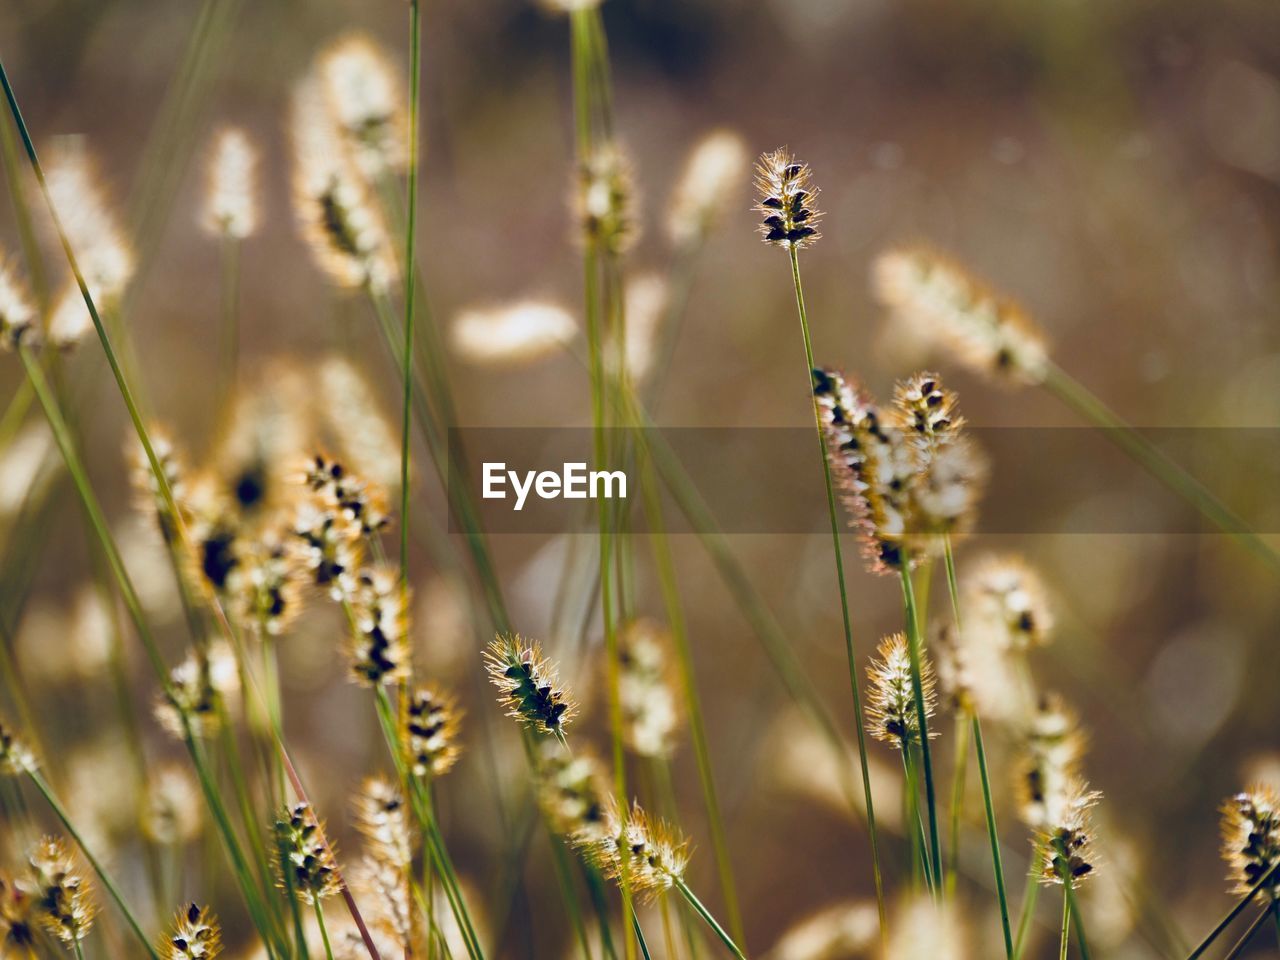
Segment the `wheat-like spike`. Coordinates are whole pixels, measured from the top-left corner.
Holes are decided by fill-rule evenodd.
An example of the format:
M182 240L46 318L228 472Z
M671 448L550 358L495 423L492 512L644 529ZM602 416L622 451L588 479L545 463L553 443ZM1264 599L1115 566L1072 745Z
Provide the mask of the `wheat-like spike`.
M819 191L812 183L812 173L807 164L797 162L784 147L762 155L756 166L757 209L764 217L759 229L765 242L788 248L800 248L810 245L821 237L817 229L822 213L814 206Z
M1083 780L1075 779L1066 788L1065 798L1057 813L1038 837L1038 847L1042 852L1041 883L1048 885L1070 883L1073 888L1096 871L1097 865L1095 853L1091 809L1102 798L1100 792L1090 790Z
M584 855L606 878L620 880L624 877L633 896L643 899L651 899L669 889L678 881L682 880L688 864L688 842L666 823L651 820L637 803L623 812L611 798L605 814L603 828L599 835L579 834L574 841Z
M155 714L162 726L177 738L184 738L187 726L196 738L209 738L219 730L223 713L232 711L239 695L239 675L234 653L225 641L215 641L206 648L192 651L185 660L170 670L168 689L156 703Z
M2 718L0 718L0 775L9 776L19 776L37 770L37 763L34 753L17 734L15 730Z
M463 309L453 320L449 335L451 348L462 360L478 366L515 366L536 361L561 350L578 336L578 325L573 315L557 303L535 300L520 300L512 303Z
M486 669L492 681L502 693L498 701L508 708L508 715L518 720L534 731L553 735L563 742L565 737L564 728L574 715L574 704L565 691L559 687L554 666L543 657L539 643L527 641L518 634L498 635L489 645L485 654Z
M62 839L46 836L37 845L29 860L36 892L36 917L41 926L60 942L70 945L85 940L92 926L96 913L91 884L79 871L68 846Z
M329 44L318 57L317 70L329 114L363 174L371 179L404 169L408 158L408 128L404 105L405 99L397 70L390 62L386 53L365 33L347 33Z
M347 650L351 677L363 686L376 686L394 683L406 679L410 674L409 611L410 591L401 583L398 572L390 566L365 567L356 574L356 589L348 602L351 621Z
M1239 895L1246 894L1280 863L1280 794L1270 785L1258 784L1227 799L1221 806L1222 855L1228 866L1233 892ZM1273 898L1280 892L1280 874L1272 876L1268 886Z
M680 247L707 234L728 206L733 196L745 179L748 165L747 148L741 136L732 131L720 129L710 132L697 142L686 161L684 169L668 203L667 227L668 235L674 245Z
M920 722L913 695L911 663L907 640L903 633L895 633L883 639L878 648L879 658L866 667L870 683L866 702L867 730L872 736L900 749L920 742ZM932 664L922 657L920 675L926 718L933 715L936 697ZM930 737L937 736L936 731L931 731Z
M284 809L275 822L275 833L279 851L277 862L279 873L278 881L281 889L291 890L294 897L307 904L312 904L339 892L339 876L331 849L325 844L320 825L309 804L301 803Z
M373 858L401 870L407 869L412 863L415 840L408 807L399 786L382 777L368 777L353 801L357 828L364 837L370 854Z
M414 776L421 778L435 778L445 775L455 764L461 751L458 741L461 712L453 697L431 686L421 686L411 692L405 715L405 730L411 769Z
M160 944L160 954L167 960L212 960L222 954L222 942L220 925L210 909L192 902L177 912L170 932Z
M255 232L260 221L256 193L256 170L258 163L258 151L248 135L240 128L228 127L218 133L213 142L207 175L207 186L201 226L214 236L243 241Z

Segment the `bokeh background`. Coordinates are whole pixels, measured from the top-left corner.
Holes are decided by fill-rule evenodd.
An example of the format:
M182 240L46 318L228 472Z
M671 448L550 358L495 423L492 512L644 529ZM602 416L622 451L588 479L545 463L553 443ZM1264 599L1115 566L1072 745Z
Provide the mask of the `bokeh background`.
M1046 0L608 0L603 9L614 67L619 135L635 162L643 233L626 262L632 271L669 269L663 207L689 149L710 128L735 129L754 153L786 144L813 167L826 213L824 239L803 257L817 359L846 367L883 396L927 356L886 328L866 281L871 259L891 242L925 239L950 251L1023 303L1051 334L1057 359L1134 424L1280 427L1280 8L1268 0ZM126 311L155 415L196 455L210 440L220 298L217 249L197 227L206 143L221 122L243 124L263 148L264 229L247 244L242 276L245 379L270 384L280 358L306 364L341 349L371 370L391 413L397 395L365 305L335 294L312 264L291 216L285 111L291 87L323 44L348 29L366 30L405 65L403 3L271 0L239 4L207 89L168 116L183 129L175 154L156 160L145 148L200 8L188 0L8 0L0 10L0 48L39 145L60 134L84 134L114 195L133 216L143 263ZM1217 852L1216 809L1222 798L1258 777L1280 784L1279 599L1273 574L1223 536L1040 533L976 538L963 544L959 563L986 550L1023 552L1051 584L1059 623L1053 645L1036 655L1037 675L1076 704L1091 735L1089 778L1107 796L1100 809L1102 861L1193 939L1230 905ZM568 206L573 154L566 22L524 0L425 5L425 150L420 231L428 299L437 324L467 305L531 295L580 302L581 269ZM791 925L826 904L872 895L864 833L833 798L823 756L806 764L804 727L696 539L677 537L677 557L752 951L761 954ZM660 407L660 422L680 426L805 426L811 415L785 257L758 242L746 182L705 252ZM111 710L104 665L74 655L88 561L74 499L65 483L21 567L24 590L4 589L3 632L57 752L51 769L107 837L123 836L136 792L118 737L97 720ZM513 796L524 770L516 739L479 680L479 636L453 582L419 558L417 635L422 663L465 696L467 760L441 789L449 838L462 871L480 891L494 878L504 845L491 800L494 778ZM289 739L341 838L345 797L381 757L367 700L344 680L336 618L314 616L283 649ZM730 540L842 727L853 727L828 541L824 536L739 536ZM466 425L589 425L588 382L569 357L501 373L450 361ZM123 452L128 422L92 343L71 361L92 474L122 535L134 531ZM566 537L513 535L494 541L516 621L526 633L545 636ZM977 426L1051 426L1078 422L1045 392L994 388L941 358L935 361L960 392L964 413ZM506 944L501 956L556 956L568 942L542 849L534 849L525 872L527 940ZM1161 957L1161 937L1100 878L1084 895L1097 919L1100 956ZM860 649L899 624L898 588L854 569L850 579ZM676 754L677 785L696 846L693 876L717 899L691 751ZM599 664L589 654L564 665L588 710L583 736L601 740ZM1246 470L1220 480L1279 530L1280 502ZM1143 508L1132 489L1101 479L1097 496L1076 508L1104 518ZM988 893L969 882L963 892L994 956ZM245 936L233 890L215 900L235 943ZM195 850L183 875L195 894L210 887ZM1005 809L1003 834L1016 853L1028 849L1021 827ZM8 201L0 204L0 245L18 249ZM438 483L423 480L419 508L444 512ZM659 614L657 583L640 569L642 605ZM154 695L141 661L130 667L140 705ZM153 728L146 735L157 757L180 754ZM5 396L18 386L20 366L0 363ZM164 201L136 222L158 176ZM1043 949L1056 946L1051 905L1045 904ZM183 632L175 615L164 638L177 656ZM1026 855L1006 864L1018 892ZM1275 955L1261 937L1252 955Z

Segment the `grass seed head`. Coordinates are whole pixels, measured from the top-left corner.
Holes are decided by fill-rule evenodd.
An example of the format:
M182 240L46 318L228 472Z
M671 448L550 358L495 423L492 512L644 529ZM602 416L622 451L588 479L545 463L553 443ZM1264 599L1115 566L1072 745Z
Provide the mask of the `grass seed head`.
M36 956L35 951L38 922L36 898L29 886L4 872L0 872L0 956L12 957L16 960L30 960Z
M879 256L872 267L872 284L877 297L901 322L910 323L938 342L948 345L960 361L974 370L1004 382L1041 383L1048 372L1048 345L1042 332L1019 306L993 292L954 261L919 246L891 250Z
M408 156L407 125L404 107L405 97L399 79L399 72L387 55L370 37L361 33L349 33L332 42L318 58L318 75L323 86L327 108L355 161L364 175L373 179L405 168Z
M357 828L365 839L370 856L399 870L405 870L412 864L414 840L408 805L398 786L383 777L371 777L366 779L353 802Z
M1091 809L1101 798L1101 793L1089 790L1086 782L1076 779L1067 788L1065 799L1056 815L1038 838L1039 847L1043 853L1040 882L1047 885L1070 883L1073 888L1085 879L1093 875L1097 865L1095 854Z
M208 166L206 195L202 218L202 226L213 236L237 240L242 240L252 235L258 227L259 216L256 192L256 171L258 163L258 151L246 133L241 129L229 127L219 132L214 141Z
M18 278L13 262L0 256L0 349L16 351L20 345L35 346L39 344L40 332L35 322L36 312L27 291Z
M663 822L650 820L637 802L627 811L620 810L611 798L604 826L599 836L580 835L575 841L586 858L608 879L620 880L625 877L633 896L643 900L652 899L670 888L683 877L688 864L688 841Z
M212 960L222 954L221 927L209 907L202 907L193 902L177 912L170 933L160 944L160 954L167 960Z
M1232 884L1232 892L1238 895L1246 894L1270 871L1280 863L1280 794L1270 786L1261 784L1227 799L1221 807L1222 854L1229 868L1228 878ZM1266 886L1273 898L1280 894L1280 875L1275 875Z
M672 243L678 248L704 238L714 226L746 179L748 157L746 145L737 132L721 129L705 135L694 147L687 160L682 174L668 203L667 231Z
M141 814L142 833L157 844L173 846L191 842L199 836L202 824L203 799L187 766L168 762L148 772Z
M228 612L245 631L260 638L282 636L300 613L303 605L302 588L306 576L297 552L291 549L285 534L275 530L266 530L257 538L243 542L238 557L238 562L229 579L230 604Z
M1047 590L1038 574L1021 559L1013 556L987 556L971 568L961 591L966 630L980 640L991 643L1003 650L1022 652L1044 645L1049 641L1054 623Z
M420 778L435 778L447 774L456 762L460 753L458 738L461 713L453 697L429 686L415 688L410 695L405 716L407 746L413 775Z
M580 165L574 197L574 205L581 238L587 246L618 254L630 249L639 238L639 225L635 215L636 189L630 159L617 143L606 143L598 146Z
M156 717L163 727L179 739L185 738L187 726L196 738L207 738L218 732L224 713L231 712L238 701L239 691L238 671L234 654L225 641L215 641L205 650L193 650L185 660L170 671L168 691L160 697L155 709Z
M551 827L559 836L585 842L602 839L606 835L610 825L607 815L610 809L608 783L603 767L594 754L580 750L571 754L549 741L545 741L537 757L539 804Z
M349 601L351 620L347 651L351 675L356 682L365 686L376 686L398 682L409 676L411 651L409 639L409 590L400 583L398 572L389 566L365 567L356 576L356 588Z
M889 926L890 936L883 955L884 960L965 960L969 956L966 933L959 910L947 902L940 903L925 895L917 894L903 901Z
M573 341L578 336L578 325L572 314L557 303L526 300L490 307L476 307L465 309L454 318L449 334L451 347L458 356L469 363L481 366L515 366L536 361L555 353Z
M275 825L275 832L279 858L280 886L302 902L312 904L339 892L339 874L331 852L324 840L322 827L308 804L302 803L283 810Z
M619 658L620 664L619 695L623 718L623 737L630 748L640 757L669 757L674 749L674 737L681 720L679 705L671 669L671 639L668 630L652 620L641 618L624 623L619 632Z
M73 944L84 940L92 927L96 912L91 883L79 872L74 858L63 839L45 836L37 845L29 860L35 891L35 914L40 925L52 936L64 944Z
M518 720L535 732L552 735L564 742L564 727L573 717L575 710L573 702L564 690L559 687L554 665L543 657L539 643L527 641L518 634L500 635L489 644L485 654L486 668L492 681L502 693L498 701L508 708L508 715Z
M0 776L20 776L36 770L38 765L34 754L31 750L4 719L0 717Z
M393 428L384 414L380 400L367 378L345 357L331 356L320 365L321 411L326 425L343 458L348 462L360 464L362 472L371 482L388 491L398 492L400 481L400 439L398 427Z
M910 655L905 634L897 633L883 639L878 648L879 658L868 665L867 672L870 682L866 707L868 732L875 738L888 743L898 749L905 749L908 745L920 743L920 725L913 692ZM926 717L932 717L936 698L932 665L921 654L921 682Z
M1072 800L1074 786L1080 779L1085 746L1085 738L1075 713L1057 697L1050 696L1043 699L1023 731L1015 784L1021 819L1034 830L1045 830L1068 816L1067 810Z
M797 162L784 147L762 155L756 166L757 209L764 216L759 230L765 242L788 248L798 249L809 245L819 239L818 224L823 214L815 206L819 190L812 183L811 170L807 164Z

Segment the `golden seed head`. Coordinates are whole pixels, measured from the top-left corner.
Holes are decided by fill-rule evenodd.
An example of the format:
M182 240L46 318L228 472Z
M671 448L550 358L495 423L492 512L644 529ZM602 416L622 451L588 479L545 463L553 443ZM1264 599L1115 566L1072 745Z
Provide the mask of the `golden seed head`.
M668 303L669 292L666 280L659 275L650 273L641 275L628 280L624 295L625 331L620 350L616 336L611 333L605 349L605 361L611 373L617 378L623 370L634 386L645 381L657 360L658 340Z
M1058 814L1039 835L1038 842L1042 855L1040 882L1047 885L1070 883L1073 888L1096 871L1097 863L1093 848L1094 842L1091 809L1101 798L1101 793L1089 790L1085 782L1076 778L1070 784Z
M316 497L332 507L342 519L358 526L361 535L369 536L383 529L389 524L388 499L386 492L349 470L345 465L322 454L317 454L307 463L304 474L304 481Z
M374 855L367 855L362 859L354 879L362 907L368 911L367 918L373 929L394 940L397 952L413 953L415 946L419 946L418 913L410 907L410 876L407 866L400 866ZM350 954L339 949L334 957L368 957L363 942L357 939ZM387 950L383 955L390 955L392 951Z
M499 635L489 644L485 654L486 669L492 681L502 693L498 701L509 709L507 715L521 722L534 732L550 734L563 742L565 725L572 719L575 711L573 702L564 690L559 688L554 666L542 656L540 645L535 641L527 641L518 634Z
M359 525L342 516L332 504L313 497L300 501L295 510L290 530L298 559L313 585L322 589L336 602L353 597L357 586L357 573L363 561L363 537Z
M187 765L168 763L149 771L143 803L141 822L143 833L154 842L164 845L178 845L192 841L199 835L202 824L203 799Z
M560 305L549 302L527 300L496 306L467 308L454 318L450 331L450 344L454 352L469 363L487 366L513 366L536 361L555 353L574 340L578 333L578 325L572 314Z
M207 170L207 186L202 221L203 227L214 236L242 240L252 235L257 229L259 218L256 194L256 171L258 163L258 151L246 133L239 128L229 127L220 131L215 138Z
M621 811L611 798L600 836L579 835L574 841L588 860L593 863L605 878L619 880L625 876L632 895L643 900L651 899L672 887L676 881L682 879L688 864L688 841L662 821L651 821L637 803L628 811Z
M303 803L284 809L276 821L275 830L279 854L279 886L302 902L312 904L339 892L339 874L331 852L324 840L322 827L308 804Z
M917 894L903 901L889 925L890 935L883 956L884 960L964 960L969 956L966 933L959 909L948 903L939 903L927 895Z
M1041 331L1020 307L992 291L951 260L923 248L904 248L887 251L874 262L871 281L877 298L902 322L911 324L939 342L949 345L960 361L975 370L1013 383L1040 383L1048 371L1048 345Z
M355 590L349 601L351 624L347 649L351 676L358 683L365 686L374 686L398 682L408 677L410 672L411 645L409 639L409 589L401 583L397 570L387 566L364 568L357 573Z
M0 870L0 956L7 957L11 956L16 960L28 960L35 957L34 950L39 922L36 897L28 885Z
M447 774L456 762L460 753L458 739L461 713L453 697L429 686L416 688L410 695L405 718L407 743L413 775L420 778L434 778Z
M36 770L38 766L34 754L4 719L0 717L0 776L19 776Z
M0 349L15 351L20 345L39 346L40 331L35 323L36 313L27 291L18 278L13 262L0 256Z
M242 541L235 567L228 578L228 590L231 601L228 612L238 625L251 634L260 638L282 636L303 609L302 588L306 575L297 551L292 549L284 534L275 530L265 530L257 539Z
M772 960L843 960L850 957L869 955L878 940L879 932L878 912L874 903L856 901L839 903L819 910L790 927L777 941L769 954Z
M1053 618L1046 589L1038 574L1019 558L1010 556L988 556L975 564L967 576L961 592L966 632L1005 650L1021 652L1047 644L1053 628Z
M1280 863L1280 796L1272 786L1259 784L1224 801L1221 808L1222 854L1229 868L1228 878L1232 884L1232 892L1238 895L1246 894ZM1280 891L1280 872L1271 877L1267 887L1274 899Z
M377 861L388 864L399 870L407 869L411 865L413 857L414 835L407 804L398 786L383 777L371 777L366 779L353 803L356 816L356 826L365 839L371 856Z
M167 960L213 960L222 953L221 931L217 920L210 909L192 902L178 912L172 924L171 932L160 944L160 954Z
M958 399L954 392L944 387L938 374L922 372L896 384L893 403L900 416L900 426L909 437L928 447L935 447L957 434L965 421L956 411Z
M935 656L938 685L947 705L956 713L972 713L976 709L973 673L960 632L951 624L947 623L936 629L931 646Z
M666 628L651 620L642 618L623 623L619 632L619 696L623 719L623 736L628 746L639 756L654 757L669 757L674 749L674 736L680 722L680 711L671 670L671 637Z
M398 426L394 430L383 411L381 400L366 377L344 356L331 356L323 361L319 369L321 392L321 412L330 435L346 461L360 464L363 473L371 482L388 491L398 491L400 482L400 440Z
M745 143L737 133L721 129L707 134L697 143L687 159L684 170L668 203L667 231L672 243L678 247L700 240L710 231L746 178L748 156Z
M1042 701L1022 732L1022 743L1016 771L1016 788L1021 817L1026 824L1036 830L1045 830L1055 823L1066 818L1074 784L1080 780L1080 770L1085 748L1085 738L1075 713L1058 698L1050 696Z
M581 237L586 244L616 254L623 253L634 245L639 235L639 225L635 216L636 192L630 160L617 143L599 145L580 165L574 204Z
M605 837L610 826L607 816L609 809L608 781L601 763L592 753L580 751L571 754L549 741L544 741L537 760L539 804L551 827L559 836L584 841L599 840Z
M920 744L920 724L913 693L910 655L905 634L897 633L883 639L878 647L879 659L872 662L867 669L870 685L867 698L867 730L875 738L902 750L907 744ZM933 716L936 695L932 666L921 653L921 683L926 718Z
M37 920L46 931L64 944L72 944L84 940L92 926L96 911L91 884L79 872L74 858L64 841L53 837L43 837L29 859L35 890Z
M807 164L797 162L784 147L762 155L756 166L757 209L764 216L759 231L766 242L788 248L800 248L810 245L821 237L817 228L822 215L815 205L819 191L812 183L811 170Z
M405 100L398 73L383 50L368 35L349 33L332 42L318 57L318 75L323 86L327 107L347 146L363 174L372 179L403 169L408 158L407 125L403 105Z
M294 97L292 123L294 158L293 195L296 218L318 266L336 286L353 289L365 287L378 294L386 290L397 278L397 266L383 219L362 173L343 151L342 137L328 114L321 81L311 76L298 85Z
M231 712L239 694L238 671L234 654L225 641L215 641L205 650L194 650L185 660L170 671L168 691L157 702L155 714L162 726L176 737L184 739L188 725L193 736L200 738L210 737L218 731L224 714Z

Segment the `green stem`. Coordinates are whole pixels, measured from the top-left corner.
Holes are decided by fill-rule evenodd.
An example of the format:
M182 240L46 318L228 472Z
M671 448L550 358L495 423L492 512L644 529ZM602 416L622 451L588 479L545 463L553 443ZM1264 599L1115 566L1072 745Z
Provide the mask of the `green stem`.
M1069 886L1064 885L1063 907L1060 936L1059 956L1059 960L1067 960L1069 940L1070 908L1070 899L1067 893Z
M992 855L993 868L1001 917L1002 931L1007 959L1015 955L1011 933L1009 909L993 801L988 771L984 741L979 718L975 711L971 717L973 739L977 756L982 789L987 829Z
M1231 909L1189 955L1187 960L1196 960L1203 955L1212 944L1234 921L1254 899L1261 890L1273 881L1280 872L1280 860L1278 860L1249 890Z
M948 841L949 856L945 878L945 891L948 896L952 896L956 888L959 858L960 832L967 781L967 772L970 732L965 715L961 712L956 715L956 740L951 802L949 843Z
M911 837L913 883L917 884L922 875L928 888L933 890L934 884L925 831L919 809L918 784L914 760L909 743L904 741L901 745L901 752L904 770L904 824Z
M223 284L222 327L218 398L215 414L228 415L235 391L239 357L239 320L238 316L240 241L233 236L224 236L221 241L221 253Z
M403 386L401 436L401 470L400 565L402 582L407 585L409 573L408 562L410 490L410 429L413 385L415 270L415 251L420 127L421 44L419 0L410 0L411 91L410 97L408 192L405 238L405 258L404 273L405 295L404 339L402 363Z
M886 911L872 791L870 781L861 698L840 537L840 525L820 409L816 397L812 401L824 480L841 610L850 685L853 701L874 881L882 942L886 931ZM788 248L794 289L804 348L806 367L806 381L810 380L814 366L812 345L800 273L797 248L793 245ZM930 791L931 814L932 810L932 795Z
M1223 532L1231 536L1265 562L1275 572L1280 573L1280 555L1255 532L1248 528L1248 524L1200 481L1189 473L1136 429L1125 421L1082 384L1056 365L1050 364L1043 382L1045 388L1087 420L1099 426L1110 440L1165 486L1188 503Z
M633 912L631 918L634 934L642 956L646 960L651 960L650 952L637 916Z
M1032 866L1028 874L1018 926L1017 937L1015 943L1014 956L1015 960L1019 960L1023 957L1034 916L1040 886L1034 868L1042 854L1042 849L1038 843L1033 847L1032 860Z
M1073 884L1068 879L1064 884L1065 896L1072 918L1072 924L1081 956L1081 960L1090 960L1090 953L1085 932L1083 917L1076 902Z
M1271 909L1263 911L1250 925L1228 953L1224 956L1223 960L1236 960L1243 952L1252 938L1271 914Z
M334 960L334 957L324 918L323 911L319 897L313 897L312 901L315 915L325 951L327 960Z
M924 699L922 681L920 621L910 574L910 553L903 545L901 578L906 614L913 697L920 731L920 741L930 836L930 859L934 878L939 877L941 872L941 858L936 806L935 791L927 713Z
M747 960L742 950L695 895L682 878L676 876L673 880L674 886L735 957L739 960Z
M150 942L132 911L127 904L114 881L87 845L57 798L38 770L32 769L27 771L29 778L47 802L49 806L79 847L123 915L130 929L151 960L160 960L160 956Z

